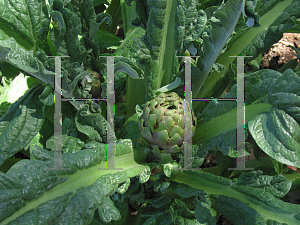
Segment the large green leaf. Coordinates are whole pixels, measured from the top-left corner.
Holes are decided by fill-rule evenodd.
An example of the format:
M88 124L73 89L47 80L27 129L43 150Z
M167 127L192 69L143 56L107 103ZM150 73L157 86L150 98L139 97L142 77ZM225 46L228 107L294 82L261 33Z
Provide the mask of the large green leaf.
M62 149L63 152L66 153L73 153L81 150L84 145L84 141L83 143L79 138L72 137L74 136L69 136L66 134L62 134L61 139L62 137L62 145L64 146ZM55 137L53 136L47 140L46 144L46 148L48 149L55 150L55 146L54 143Z
M115 158L116 167L125 169L123 170L99 170L105 167L106 144L90 143L85 145L84 150L74 153L66 153L62 155L62 164L63 168L72 168L69 170L53 170L54 166L53 153L38 147L33 151L34 157L40 160L23 160L13 166L7 173L7 174L0 172L0 203L2 207L0 209L0 218L1 224L14 224L19 223L36 225L41 223L48 224L68 224L71 220L75 224L88 224L92 219L97 208L100 218L107 223L120 218L120 213L115 207L110 197L119 187L124 188L123 184L130 178L136 176L149 177L150 171L150 167L156 166L156 164L142 165L135 162L145 161L142 155L138 157L140 149L133 154L132 150L129 146L122 144L116 146L116 155L120 156ZM140 180L141 184L148 180Z
M265 113L257 116L255 119L249 122L249 129L258 146L271 157L284 164L300 168L300 127L293 117L288 114L283 110L272 107L269 113Z
M300 167L300 102L300 92L299 88L300 84L300 78L291 70L286 70L282 75L278 72L270 70L262 70L245 77L247 86L246 91L246 101L252 101L255 99L260 99L274 106L269 110L271 111L256 116L248 125L251 133L259 147L270 156L280 162L291 166Z
M13 38L8 38L10 39L0 40L0 61L4 61L22 70L41 81L49 85L54 89L54 59L47 59L44 52L37 52L39 59L33 56L33 50L28 51L22 48ZM78 75L74 78L72 83L67 82L68 79L64 76L64 81L62 84L62 95L66 98L74 98L73 92L75 91L79 92L78 90L77 83L82 79L92 79L90 73L85 71ZM71 104L75 106L78 110L83 104L83 102L71 101ZM49 68L44 68L47 66Z
M211 101L202 113L198 119L199 126L199 131L202 131L202 133L196 133L195 136L199 135L203 141L206 139L204 146L202 146L202 150L209 150L222 151L223 155L228 155L232 157L236 157L236 123L233 122L236 121L236 101ZM236 86L233 86L230 91L230 92L225 95L224 94L224 98L236 98ZM207 140L210 134L217 131L219 132L213 139ZM245 135L245 139L247 139L248 133L246 130ZM208 126L213 124L211 123L216 123L216 126ZM210 122L209 124L205 126L205 123ZM232 127L228 127L229 124ZM222 124L222 126L219 125ZM196 140L196 138L193 139Z
M0 2L0 27L8 36L12 37L17 41L19 45L28 50L33 50L35 55L36 50L40 50L42 49L47 52L49 52L48 46L46 42L46 38L48 31L47 27L48 27L50 23L50 19L48 15L48 11L46 7L46 2L44 1L29 0L29 1L22 0L12 1L4 0Z
M193 138L193 143L198 144L201 142L207 141L207 140L211 139L212 143L215 137L224 133L228 132L233 129L236 129L236 108L235 108L230 111L223 114L215 118L208 117L207 119L212 119L207 122L204 121L206 120L199 121L199 125L198 123L197 126L195 134ZM245 107L245 111L249 113L245 113L245 123L247 123L253 119L255 118L255 116L261 113L265 112L269 112L270 108L273 107L269 104L265 103L258 103L254 104L254 103ZM210 109L210 106L206 107ZM221 139L218 140L222 141ZM215 144L218 145L218 143ZM220 104L222 103L217 103ZM212 103L211 106L213 105Z
M98 30L94 38L95 38L95 42L101 47L112 49L117 49L121 43L121 41L122 39L117 36L114 35L106 31L100 30Z
M232 181L232 180L200 171L186 170L179 173L174 179L177 183L173 183L169 186L181 196L187 197L187 192L191 196L199 196L203 205L211 210L210 205L204 202L200 192L194 189L203 190L208 193L206 202L211 201L216 210L223 214L235 224L247 224L251 225L262 224L283 224L296 225L300 223L300 206L295 204L288 203L276 198L286 195L290 189L292 182L286 180L286 178L281 175L273 176L262 175L262 171L255 171L243 174L238 178ZM208 215L207 211L200 211L202 219ZM184 187L180 187L183 183Z
M4 61L24 71L42 81L51 85L52 88L54 88L54 73L51 71L47 70L40 60L33 56L33 52L32 50L28 51L22 48L13 38L8 38L10 39L0 40L0 61Z
M146 34L141 40L136 42L136 47L139 48L143 56L140 60L140 62L145 63L146 81L146 100L150 100L155 95L155 91L161 87L167 85L171 82L172 74L175 74L173 65L177 60L174 56L183 54L189 43L199 39L205 27L206 21L206 16L203 10L198 10L196 1L192 0L191 1L185 0L176 1L172 0L160 0L158 1L149 1L146 5L141 2L137 1L137 11L138 17L132 22L136 25L140 25L146 29ZM128 0L127 5L133 0Z
M0 120L0 144L1 142L0 151L0 165L8 158L12 156L25 147L35 136L39 131L42 126L44 119L43 112L44 104L39 100L38 96L41 94L43 87L42 85L36 85L30 89L17 101L11 105L9 109L6 113Z
M6 113L9 108L11 104L12 103L6 102L2 102L0 106L0 118Z
M54 1L53 8L58 11L61 15L63 19L62 18L62 23L52 29L50 33L51 40L55 47L57 55L71 56L71 61L74 62L82 61L85 62L87 55L87 51L83 44L79 39L78 35L81 34L82 24L80 17L76 13L71 10L67 8L63 7L63 1Z
M243 24L237 27L235 35L232 35L230 41L226 44L228 45L225 51L223 51L221 55L217 54L218 58L212 59L210 63L209 59L215 55L214 51L211 52L212 54L202 56L208 63L203 63L205 70L209 72L212 63L218 63L223 65L226 67L221 71L212 71L205 81L202 89L200 90L198 86L203 80L199 81L193 83L193 94L200 98L219 97L214 95L217 89L215 86L220 80L224 79L225 74L230 68L230 64L234 62L235 57L228 57L231 56L244 55L253 56L244 60L249 61L261 54L264 51L270 48L275 43L281 39L285 31L295 26L295 18L300 17L299 2L298 0L286 0L280 1L274 0L272 1L268 1L264 4L259 4L257 8L261 7L258 13L260 17L259 22L259 26L247 27L243 20ZM225 35L218 34L218 26L216 26L216 34L210 35L210 39L219 38L223 38ZM219 87L224 89L220 92L222 93L226 90L229 83L226 85L220 83ZM193 105L194 109L201 105L206 104L202 102L195 102ZM215 49L212 45L210 49Z
M286 1L268 1L270 8L266 7L268 4L261 8L258 13L261 17L260 22L260 26L266 26L268 23L268 29L263 29L260 27L256 27L259 29L254 29L250 28L244 30L246 31L240 39L238 43L248 40L247 36L250 38L254 37L252 41L246 46L241 53L241 55L249 55L254 57L252 58L246 58L246 62L250 61L257 57L265 51L269 49L273 44L277 42L283 37L283 33L287 30L293 28L296 24L295 19L300 17L300 11L299 13L300 5L300 0L289 1L285 0ZM234 46L235 39L233 39L231 45ZM253 36L256 34L256 37Z
M198 53L201 56L197 62L197 66L201 71L197 75L197 79L193 79L193 92L195 96L203 98L205 96L200 96L199 92L203 84L218 56L230 37L240 16L242 10L243 2L242 0L230 0L225 4L223 5L214 12L213 12L212 16L208 21L208 31L203 36L203 52Z
M276 71L270 70L261 70L254 73L245 75L245 122L248 126L253 137L260 148L272 157L282 163L298 167L300 158L300 139L299 141L300 130L299 126L300 120L300 78L291 70L287 70L282 74ZM199 117L199 123L193 140L195 144L200 142L204 144L203 149L221 151L226 155L236 147L236 101L211 101ZM224 95L225 98L236 98L236 84L234 84L228 94ZM245 138L248 137L246 132Z
M194 214L195 213L188 209L188 207L183 202L177 199L176 198L171 206L166 210L164 212L158 213L147 220L146 220L144 224L147 225L162 225L181 224L198 225L202 225L195 218ZM176 213L176 215L174 215L174 210Z
M107 143L107 139L106 135L107 135L106 129L107 122L103 116L101 114L99 109L94 111L95 112L91 113L92 109L88 105L84 105L76 114L75 119L75 123L78 130L79 131L87 136L90 141L96 141L102 143ZM108 134L111 135L115 135L113 134Z

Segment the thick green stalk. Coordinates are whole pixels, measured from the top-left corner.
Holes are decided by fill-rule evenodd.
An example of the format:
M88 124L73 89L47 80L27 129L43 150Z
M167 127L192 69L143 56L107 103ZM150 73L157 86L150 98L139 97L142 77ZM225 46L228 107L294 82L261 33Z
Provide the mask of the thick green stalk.
M174 61L175 49L175 42L174 38L176 25L175 22L177 0L160 0L161 2L166 1L166 7L164 10L164 17L159 19L163 21L163 25L161 28L155 25L158 19L156 15L156 7L161 6L157 2L151 3L154 4L150 10L154 12L150 12L147 25L146 34L148 40L152 44L151 61L143 67L145 81L135 80L128 78L127 82L126 98L128 111L128 116L132 115L135 111L135 106L138 104L142 104L151 99L154 95L155 91L161 87L170 83ZM128 11L126 10L124 18L126 20L124 24L124 29L128 29L128 20L129 16L127 15ZM132 18L136 17L131 14L130 17ZM127 9L129 7L125 6L124 8Z
M171 79L172 69L173 63L174 65L175 46L175 42L174 38L175 34L175 22L176 10L177 0L167 0L167 4L165 12L164 23L162 39L162 42L160 48L159 54L158 73L159 79L162 82L158 82L158 84L157 89L170 83Z
M242 9L243 1L239 0L228 0L223 6L218 8L214 13L214 15L219 21L218 23L211 21L211 30L208 35L203 35L203 55L199 58L197 62L197 66L200 70L197 75L197 79L193 79L193 91L195 97L202 98L206 96L198 95L213 65L216 61L220 53L229 39L232 34L240 16ZM194 109L200 104L196 102L194 105Z
M258 219L267 221L270 220L274 220L279 223L282 224L296 225L299 224L299 220L292 215L290 213L288 210L284 211L281 208L277 209L276 206L268 204L264 198L254 198L249 194L252 187L248 187L249 189L241 191L240 189L225 183L221 183L220 180L214 180L210 179L206 176L204 172L200 172L188 170L184 170L179 172L173 180L174 181L179 183L186 184L192 187L197 189L202 190L208 193L213 200L219 201L219 196L224 196L232 198L231 202L235 199L242 202L247 205L249 214L253 210L253 212L257 212L257 215L249 215L255 217L259 218ZM274 199L272 200L278 204L280 200L277 201ZM221 205L227 202L220 202ZM240 216L245 216L242 212Z
M127 112L127 116L132 116L135 112L135 107L137 104L141 105L145 103L145 80L143 79L134 79L128 76L126 86L126 92Z
M193 138L193 143L196 144L214 137L222 133L236 128L236 108L235 108L230 111L218 117L214 118L211 120L202 125L201 122L197 126L202 128L201 129L197 129ZM265 103L252 103L252 104L245 107L245 123L247 123L253 119L257 115L264 112L269 112L269 111L272 106L272 105Z
M127 112L127 116L132 116L135 112L135 106L138 104L142 105L145 101L145 80L135 79L132 78L128 76L126 82L126 96ZM136 8L136 2L132 1L130 6L126 5L125 1L124 0L120 0L121 12L122 10L123 27L125 38L129 35L129 33L135 28L130 24L131 20L136 18L137 17ZM133 36L132 38L138 38L134 36Z
M150 62L146 65L147 69L145 72L145 77L147 81L146 88L146 101L149 101L155 94L156 90L163 86L168 84L171 82L172 70L172 65L174 64L175 46L175 40L176 16L176 12L177 0L160 0L151 2L149 15L148 19L146 32L147 42L149 43L151 58ZM164 12L162 16L158 14L158 8Z

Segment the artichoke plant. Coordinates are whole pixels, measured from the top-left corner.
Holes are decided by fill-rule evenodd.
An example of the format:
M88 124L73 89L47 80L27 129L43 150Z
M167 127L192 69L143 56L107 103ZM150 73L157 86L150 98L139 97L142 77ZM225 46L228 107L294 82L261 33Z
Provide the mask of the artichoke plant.
M166 153L176 153L180 151L183 147L185 142L191 140L195 132L197 121L190 107L186 105L187 109L185 113L192 113L191 117L192 119L192 130L189 134L186 140L184 140L184 102L176 93L172 92L173 93L160 93L157 97L146 103L146 104L139 122L139 128L142 135L151 146L155 149L161 152Z

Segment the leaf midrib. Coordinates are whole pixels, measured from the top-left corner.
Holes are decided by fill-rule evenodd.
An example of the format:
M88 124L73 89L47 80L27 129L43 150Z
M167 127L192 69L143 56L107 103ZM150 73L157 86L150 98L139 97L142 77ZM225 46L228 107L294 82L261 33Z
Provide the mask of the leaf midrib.
M118 172L121 170L99 170L99 168L106 168L106 161L104 161L99 164L93 166L89 168L80 170L74 173L75 174L56 176L59 177L69 177L69 179L59 184L53 188L47 191L39 197L31 201L27 202L27 204L17 211L12 215L4 220L0 224L7 224L21 216L23 214L33 209L35 209L42 204L46 202L54 199L67 193L72 192L82 187L87 187L92 184L98 179L104 175ZM122 171L131 169L136 168L144 169L145 166L140 164L136 163L134 159L134 152L132 152L127 154L115 157L116 168L121 168L125 169L120 171Z
M235 57L228 57L231 56L235 56L239 55L241 51L245 49L248 44L250 44L257 35L266 29L282 14L283 10L291 4L293 0L287 0L279 2L274 8L261 17L260 22L261 26L257 27L251 27L232 45L221 55L219 57L216 62L221 64L225 66L226 68L220 72L213 71L207 78L204 83L203 88L198 92L197 96L206 97L209 93L212 88L217 82L220 79L225 75L229 68L229 65L234 61ZM194 102L194 108L198 107L199 102Z
M185 184L197 189L203 190L210 194L222 195L237 199L242 202L246 204L250 207L255 210L266 219L276 219L277 222L286 223L292 225L297 225L297 221L295 219L292 215L285 212L281 212L278 210L274 211L275 208L267 205L265 203L252 198L252 197L245 194L234 189L227 185L223 185L216 182L214 182L203 177L197 176L188 172L188 171L178 173L173 180L174 181ZM272 214L272 217L269 215Z
M176 5L177 1L175 0L167 0L167 3L165 11L164 22L162 36L162 41L160 46L159 57L158 56L159 62L159 67L158 71L159 77L158 87L156 88L160 88L160 87L168 84L171 76L172 71L172 67L169 65L173 65L173 59L175 52L175 43L174 39L175 31L175 23L176 9Z

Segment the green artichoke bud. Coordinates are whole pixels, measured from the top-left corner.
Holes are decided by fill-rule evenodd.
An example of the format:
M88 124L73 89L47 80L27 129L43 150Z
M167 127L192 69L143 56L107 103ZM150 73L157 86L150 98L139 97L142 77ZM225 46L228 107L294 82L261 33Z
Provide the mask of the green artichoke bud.
M151 146L155 149L161 152L166 153L174 153L178 152L183 148L184 144L184 102L176 93L172 92L173 93L160 93L157 97L146 103L146 104L139 122L139 128L142 135ZM190 133L185 141L186 142L190 141L195 133L197 121L189 105L185 113L192 113L191 117L192 119L192 132L187 132Z

